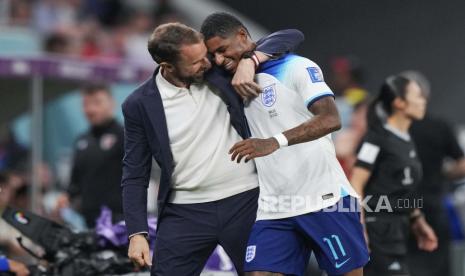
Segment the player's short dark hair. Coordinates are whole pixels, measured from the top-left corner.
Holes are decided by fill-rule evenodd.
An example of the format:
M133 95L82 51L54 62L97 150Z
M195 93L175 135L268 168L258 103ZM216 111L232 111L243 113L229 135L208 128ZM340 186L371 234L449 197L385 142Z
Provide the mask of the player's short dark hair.
M243 25L241 21L234 16L230 14L222 12L217 12L208 16L204 21L201 27L201 32L203 35L205 40L208 40L216 36L223 38L227 38L234 33L240 28L242 28L249 34L248 29Z
M158 63L165 62L171 63L173 64L177 62L179 58L179 50L181 46L194 44L202 42L203 38L201 34L195 30L181 23L168 23L158 26L152 33L148 42L148 50L154 61Z
M93 95L97 93L98 92L103 92L111 96L111 93L108 85L104 83L88 83L83 86L81 90L83 95Z

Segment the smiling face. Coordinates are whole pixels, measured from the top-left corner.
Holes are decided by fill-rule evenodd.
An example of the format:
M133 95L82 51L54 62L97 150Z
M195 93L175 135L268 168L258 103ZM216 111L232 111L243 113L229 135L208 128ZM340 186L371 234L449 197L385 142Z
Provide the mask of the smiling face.
M215 36L209 39L205 42L207 46L209 53L212 54L216 65L217 65L232 73L235 72L243 54L251 48L251 44L248 39L248 34L246 30L239 28L236 32L229 36L224 38L219 36Z
M176 75L179 79L188 83L197 82L202 82L205 72L211 68L211 64L207 57L207 49L203 41L195 44L184 45L180 47L179 52L179 57L177 61L173 66Z

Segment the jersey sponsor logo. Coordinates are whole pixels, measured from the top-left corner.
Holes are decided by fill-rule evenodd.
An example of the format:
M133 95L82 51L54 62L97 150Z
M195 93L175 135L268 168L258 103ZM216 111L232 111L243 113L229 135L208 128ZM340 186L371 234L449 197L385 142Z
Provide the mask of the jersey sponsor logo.
M77 149L79 150L83 150L87 148L88 146L88 141L84 139L82 139L78 141L77 144Z
M106 134L104 135L103 135L100 141L100 146L103 150L107 150L111 149L116 142L117 138L116 135L112 134Z
M323 75L318 67L307 67L307 70L310 76L312 83L322 82L324 81L323 76Z
M362 146L357 157L360 161L362 161L366 163L373 164L375 161L379 153L380 149L380 147L376 145L366 142L362 145Z
M251 245L253 246L248 246L246 250L246 257L245 259L247 263L251 262L255 257L256 251L256 245Z
M263 92L261 93L261 97L262 103L264 106L269 107L273 106L276 101L276 95L275 84L268 86L263 88Z

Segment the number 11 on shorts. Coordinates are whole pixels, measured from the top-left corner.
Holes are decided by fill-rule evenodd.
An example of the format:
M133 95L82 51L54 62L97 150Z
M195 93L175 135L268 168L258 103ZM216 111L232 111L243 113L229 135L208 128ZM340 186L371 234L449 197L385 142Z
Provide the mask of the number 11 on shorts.
M343 258L344 257L346 256L346 253L338 236L336 235L332 235L328 238L327 237L323 238L323 242L324 242L328 245L335 260L337 260L339 259L339 255L336 251L332 241L333 239L336 243Z

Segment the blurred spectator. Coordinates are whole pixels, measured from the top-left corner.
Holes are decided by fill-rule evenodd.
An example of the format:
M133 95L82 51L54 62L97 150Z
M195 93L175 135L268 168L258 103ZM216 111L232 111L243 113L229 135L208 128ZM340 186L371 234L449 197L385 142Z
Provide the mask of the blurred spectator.
M19 245L16 239L20 234L16 229L11 226L5 221L0 217L0 250L6 253L10 256L23 256L27 254ZM18 185L23 185L20 183L16 183L19 178L13 177L11 173L4 172L0 172L0 214L2 214L5 208L10 205L14 205L14 199L18 191ZM31 243L29 240L25 239L29 244Z
M79 8L79 1L61 0L43 0L39 1L35 1L34 10L34 27L39 31L45 33L50 33L64 28L68 28L72 26L76 23L77 19L77 11Z
M99 216L102 206L107 206L112 210L114 221L122 220L122 208L121 189L120 185L122 172L123 144L123 128L114 118L114 111L115 105L109 88L103 85L91 85L83 89L82 95L83 109L86 117L90 124L90 130L79 137L75 145L74 162L71 175L70 185L68 189L68 194L73 206L84 216L88 227L94 227L96 218Z
M70 43L68 38L66 35L59 33L53 33L45 39L44 46L44 48L45 52L49 53L65 55L70 53Z
M17 143L13 134L10 130L7 135L0 143L0 170L22 170L26 168L28 159L28 151Z
M356 106L367 99L368 93L362 86L364 79L364 72L359 60L355 57L334 57L330 63L330 74L329 83L331 88L333 89L336 96L336 102L341 118L341 124L343 129L350 125L351 117L353 111Z
M465 177L465 159L464 154L458 143L452 127L444 120L433 116L427 113L423 120L413 123L410 131L417 148L418 155L423 167L423 177L418 188L418 193L423 199L423 212L428 223L432 226L438 237L439 245L437 250L429 253L417 250L414 241L411 241L409 260L412 276L423 276L450 275L450 254L449 256L451 238L448 220L444 205L444 199L448 190L446 177L455 178ZM426 95L430 96L430 86L428 80L421 73L413 71L402 72L402 75L417 82L420 86ZM444 172L443 167L444 161L448 158L454 160L448 170Z
M153 62L149 53L147 50L147 40L153 27L153 21L148 13L140 12L130 20L129 25L129 32L126 39L125 49L126 53L126 58L132 61L144 64L148 66L153 67Z
M167 23L176 22L186 23L179 15L170 3L170 0L158 0L158 3L155 9L154 15L156 26Z
M96 21L87 21L86 23L81 25L81 32L82 40L80 50L80 56L86 58L94 58L102 55L102 48L100 44L101 39L104 34L104 32Z
M349 126L339 131L337 135L334 137L334 141L337 157L346 175L350 178L350 173L356 161L356 153L358 145L360 144L366 132L367 126L367 121L366 119L368 107L368 101L363 101L356 105L351 116Z
M150 32L159 24L176 21L185 22L171 5L169 0L139 0L135 1L105 0L11 0L9 25L25 27L38 31L45 37L43 41L42 49L47 53L72 56L109 64L118 64L125 60L131 63L154 66L147 62L151 60L147 50L146 42Z
M122 1L118 0L83 0L83 12L85 16L97 19L99 23L106 27L115 27L123 18L123 14L124 10L123 8Z
M11 7L10 20L9 24L11 25L25 27L31 27L32 12L31 1L25 0L14 0L16 1L11 1Z
M8 175L9 182L14 192L11 199L9 204L20 209L27 210L31 210L31 200L30 196L31 192L30 176L31 178L30 170L27 170L27 172L10 172ZM39 181L38 182L38 187L36 196L37 198L37 205L34 207L33 212L39 215L46 215L44 208L43 201L45 194L50 191L53 187L53 183L54 179L51 171L47 163L41 162L36 168Z

